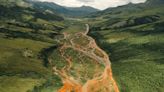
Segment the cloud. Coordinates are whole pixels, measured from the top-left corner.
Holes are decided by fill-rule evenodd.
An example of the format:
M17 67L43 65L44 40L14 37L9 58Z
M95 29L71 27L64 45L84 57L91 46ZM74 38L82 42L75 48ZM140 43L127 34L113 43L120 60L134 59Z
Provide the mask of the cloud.
M73 7L78 7L83 5L90 6L97 8L102 10L107 8L110 7L114 7L126 4L130 2L135 3L141 3L147 1L145 0L41 0L39 1L44 1L53 2L64 6Z
M85 2L94 2L96 0L78 0L76 1Z

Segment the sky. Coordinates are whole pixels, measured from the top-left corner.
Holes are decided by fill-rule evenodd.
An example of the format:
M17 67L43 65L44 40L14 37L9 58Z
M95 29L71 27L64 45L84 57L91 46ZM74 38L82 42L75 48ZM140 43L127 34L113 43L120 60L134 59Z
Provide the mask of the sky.
M86 6L90 6L94 7L98 9L102 9L101 10L105 9L109 7L114 7L126 4L130 2L135 3L142 3L146 1L147 0L41 0L39 1L44 1L53 2L63 6L72 7L79 7L85 5Z

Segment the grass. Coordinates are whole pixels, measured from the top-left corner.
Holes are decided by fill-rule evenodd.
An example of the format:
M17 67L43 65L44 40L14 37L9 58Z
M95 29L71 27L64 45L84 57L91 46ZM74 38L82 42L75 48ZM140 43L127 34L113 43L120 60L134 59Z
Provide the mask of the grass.
M85 26L84 28L85 24L84 26L78 25L73 25L64 30L64 32L71 33L76 33L80 31L82 32L85 31Z
M1 68L5 66L6 65L7 65L5 69L7 69L5 72L7 72L7 70L11 71L15 71L13 70L16 69L23 71L21 70L25 70L27 69L23 67L28 67L30 70L30 68L35 69L37 69L35 66L34 68L35 64L37 66L39 71L42 66L42 63L40 59L38 57L39 53L42 49L50 46L52 44L49 44L37 41L21 39L5 39L1 38L0 40L1 44L0 42L1 49L0 50L2 54L0 58L1 62L0 61L1 65L2 63ZM33 58L30 58L23 56L23 54L26 48L27 48L32 51L33 56L31 57ZM41 70L47 70L43 68L42 68ZM12 69L13 67L14 69Z
M62 32L71 33L84 32L86 31L86 27L85 27L84 23L83 23L80 21L69 19L68 19L64 21L64 24L67 25L67 29L66 27Z
M163 92L164 90L164 76L163 78L164 73L163 68L164 70L164 62L163 64L164 56L164 46L163 48L164 42L164 32L163 34L164 27L162 26L164 21L163 6L153 6L153 3L151 7L140 8L142 11L133 12L129 11L128 12L129 7L123 6L128 10L124 12L121 8L116 8L111 11L105 10L107 11L102 12L102 14L95 17L93 22L89 22L94 26L91 29L90 35L94 37L101 48L102 48L107 52L110 57L112 64L112 68L114 76L119 86L121 92ZM138 24L136 25L124 26L116 28L112 28L112 25L119 24L119 22L121 26L121 23L131 19L132 18L136 18L144 20L145 19L141 19L145 16L153 16L151 15L155 15L159 16L159 20L154 21L150 23ZM113 14L112 12L114 12L118 10L122 10L122 12ZM130 7L133 8L134 6ZM112 13L107 13L110 12Z
M32 14L30 9L20 8L22 7L17 7L20 11L20 15L16 12L14 12L15 8L15 6L12 11L13 15L17 16L19 15L19 18L11 17L6 14L8 16L1 16L0 23L0 53L3 55L0 55L0 92L37 92L43 90L47 90L47 88L53 88L57 89L59 81L60 81L58 77L52 75L51 67L48 66L47 61L47 56L50 51L47 52L47 49L57 45L57 41L56 37L61 33L59 33L64 27L63 21L49 21L45 18L40 18ZM7 7L8 6L3 6L2 12L4 11L8 13L9 12L11 13ZM48 82L52 78L54 78L52 82ZM51 83L55 81L56 82L55 84ZM23 11L27 11L24 14Z
M63 18L55 14L47 13L46 14L39 10L32 7L25 3L22 3L22 0L2 0L0 5L1 9L0 10L1 14L0 19L0 54L1 52L0 59L0 92L37 92L43 90L47 90L47 88L53 88L57 89L59 86L58 82L61 81L56 75L52 75L51 67L48 66L47 61L47 57L51 51L50 50L52 46L56 46L58 41L57 37L60 36L60 31L66 26L63 22ZM52 83L55 81L57 83Z
M120 88L121 92L163 92L164 88L163 84L164 84L163 78L164 71L163 73L164 65L163 61L164 57L164 47L163 49L164 42L164 38L163 40L164 35L161 30L158 34L158 30L153 26L154 30L156 30L156 34L154 31L153 33L149 30L151 26L156 24L154 22L153 24L145 26L146 27L140 26L138 26L137 29L133 27L126 29L110 30L94 31L91 33L93 37L97 38L97 41L102 48L108 53L112 62L112 67L114 75L115 78ZM142 31L143 29L144 27L144 31Z
M5 76L1 76L0 79L0 91L3 92L27 92L33 89L34 86L40 85L46 80L42 79L38 79L26 78L22 78L15 76L11 77Z
M46 79L50 76L51 76L51 71L47 68L44 66L43 62L44 62L43 60L39 58L40 52L43 48L47 48L53 44L43 42L26 39L16 38L18 39L12 39L0 38L0 54L1 52L0 59L0 82L1 80L0 87L0 91L3 92L27 92L27 90L32 90L34 86L38 86L43 84ZM27 57L22 54L26 51L26 47L27 48L32 51L32 55L31 57ZM7 89L9 90L6 90Z

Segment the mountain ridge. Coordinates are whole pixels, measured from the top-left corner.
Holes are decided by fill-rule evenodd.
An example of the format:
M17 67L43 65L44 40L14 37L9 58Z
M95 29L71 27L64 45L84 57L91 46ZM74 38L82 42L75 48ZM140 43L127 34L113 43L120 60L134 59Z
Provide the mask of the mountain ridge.
M110 7L104 10L96 12L97 13L93 13L87 16L93 17L97 17L100 16L104 14L111 14L109 13L115 14L123 12L121 11L127 12L125 11L130 12L139 12L143 10L143 9L147 9L155 7L163 6L164 5L164 1L162 0L147 0L146 2L142 3L136 3L138 4L131 3L131 2L125 5L123 5L115 7Z
M33 5L33 7L43 10L47 10L48 9L52 11L52 12L56 12L63 15L67 16L71 17L69 16L75 17L82 16L95 12L100 11L98 9L88 6L74 7L68 7L59 5L53 2L45 2L44 0L44 2L33 0L24 0L27 2Z

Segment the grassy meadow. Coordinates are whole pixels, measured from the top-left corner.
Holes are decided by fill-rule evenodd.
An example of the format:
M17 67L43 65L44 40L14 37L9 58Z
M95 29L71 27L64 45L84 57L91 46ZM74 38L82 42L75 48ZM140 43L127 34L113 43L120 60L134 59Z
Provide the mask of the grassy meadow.
M153 23L151 24L147 24L140 26L131 27L113 30L90 31L92 32L89 33L94 37L101 48L102 48L108 53L112 63L112 67L115 79L116 79L121 91L122 92L162 92L164 87L163 85L164 83L163 77L164 73L164 62L163 64L164 56L164 46L163 48L164 42L164 38L163 29L164 29L162 25L158 25L158 23Z

